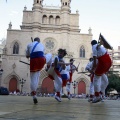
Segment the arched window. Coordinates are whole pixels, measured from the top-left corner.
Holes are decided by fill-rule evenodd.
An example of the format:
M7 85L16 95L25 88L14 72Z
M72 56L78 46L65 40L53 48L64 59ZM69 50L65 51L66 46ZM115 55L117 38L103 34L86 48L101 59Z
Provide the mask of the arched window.
M85 50L84 46L81 46L80 51L80 57L86 58L85 57Z
M52 14L49 18L49 24L53 24L53 17Z
M13 54L19 54L19 45L16 41L13 47Z
M60 17L58 16L56 16L55 23L57 25L61 24L60 23Z
M43 14L42 23L47 23L47 17L48 16L44 15Z

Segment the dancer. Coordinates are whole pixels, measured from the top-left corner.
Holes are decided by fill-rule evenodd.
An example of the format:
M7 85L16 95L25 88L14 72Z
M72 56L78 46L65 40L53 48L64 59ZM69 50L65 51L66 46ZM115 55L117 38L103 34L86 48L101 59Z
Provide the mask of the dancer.
M89 74L91 82L90 85L90 97L88 101L89 102L93 101L94 99L94 86L93 82L94 72L92 71L91 70L93 66L93 58L90 58L89 61L90 61L87 65L85 69L86 71L87 69L90 73L90 76ZM107 87L108 83L108 79L106 75L107 74L103 74L102 76L101 74L100 88L100 102L101 100L103 103L104 99L103 101L105 94L105 90ZM98 64L98 60L96 60L97 65Z
M70 78L67 83L66 88L68 92L67 95L68 93L68 99L71 99L70 93L72 80L73 73L76 71L78 72L78 67L77 67L73 64L75 60L74 59L70 59L70 68L69 75L70 73Z
M94 86L93 82L94 72L91 71L93 66L93 58L91 58L90 57L89 62L86 67L85 70L89 72L90 73L89 77L90 75L90 87L89 92L90 96L89 97L88 102L92 101L94 97Z
M37 37L36 37L33 42L27 45L26 56L26 58L30 58L30 74L31 82L30 86L31 90L31 95L33 96L33 100L34 104L37 104L38 103L36 93L36 91L38 87L40 75L41 68L42 69L46 63L49 64L51 63L52 59L52 54L49 53L45 55L44 52L44 47L42 43L40 43L40 39Z
M65 67L66 68L62 70L60 74L61 74L63 84L62 85L62 94L65 95L66 95L66 91L68 93L69 92L67 88L66 87L67 83L70 78L69 72L70 70L70 65L66 65ZM68 98L70 101L69 95Z
M95 74L93 80L95 93L95 97L93 101L91 102L95 103L100 101L101 99L100 95L101 87L102 83L101 85L101 79L102 77L101 77L104 73L104 78L103 76L105 82L104 83L104 88L106 87L108 82L105 81L108 81L106 74L105 76L106 71L107 73L112 64L111 58L110 57L106 50L106 48L104 46L98 45L96 40L93 40L91 43L92 47L93 57L94 61L93 59L93 66L92 71L96 71L93 73ZM98 58L98 62L97 64L97 60Z
M54 84L56 92L55 99L59 102L61 102L61 97L60 93L62 89L62 82L63 84L62 80L60 72L61 72L64 67L65 69L65 65L69 65L71 63L65 63L63 58L67 55L67 53L65 49L61 49L61 47L58 51L58 55L54 57L52 64L49 69L48 72L48 73L50 77L51 78L54 80ZM52 68L52 74L53 75L49 74L51 71L49 73L50 68L51 70Z

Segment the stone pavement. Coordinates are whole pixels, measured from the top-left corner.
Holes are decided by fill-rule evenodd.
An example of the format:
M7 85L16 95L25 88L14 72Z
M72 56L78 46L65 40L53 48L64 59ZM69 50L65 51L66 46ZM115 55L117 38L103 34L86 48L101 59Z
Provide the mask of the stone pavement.
M70 100L69 100L66 98L62 98L62 102L58 102L52 97L38 97L38 105L34 105L31 97L29 96L1 96L0 94L0 120L120 120L120 101L116 100L105 100L105 102L94 103L89 103L88 104L87 99L82 99L74 98Z

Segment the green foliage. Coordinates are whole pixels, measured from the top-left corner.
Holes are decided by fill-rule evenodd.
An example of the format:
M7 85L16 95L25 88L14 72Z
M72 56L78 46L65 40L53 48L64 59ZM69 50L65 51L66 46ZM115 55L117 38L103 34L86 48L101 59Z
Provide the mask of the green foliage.
M107 92L109 92L115 90L118 92L120 92L120 77L116 74L109 74L108 78L109 82L109 84L107 88Z

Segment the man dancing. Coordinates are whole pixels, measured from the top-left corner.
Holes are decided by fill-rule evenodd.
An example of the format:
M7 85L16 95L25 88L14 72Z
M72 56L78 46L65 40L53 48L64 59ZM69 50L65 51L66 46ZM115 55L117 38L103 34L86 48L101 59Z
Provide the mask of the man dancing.
M76 71L78 72L78 67L77 67L72 63L74 63L74 59L70 59L70 68L69 75L70 73L70 78L67 83L66 88L68 92L68 99L71 99L70 93L72 80L73 73Z
M93 66L93 58L91 58L90 57L89 62L86 67L85 70L89 72L90 73L89 77L90 75L90 87L89 92L90 96L89 97L88 102L92 101L94 97L94 86L93 81L94 73L91 71Z
M28 58L30 58L30 74L31 82L30 86L31 90L31 95L33 96L33 100L34 104L37 104L38 103L36 93L36 91L38 87L40 75L41 68L42 69L46 63L49 64L51 63L52 59L52 54L48 53L49 54L44 55L44 47L42 43L40 43L40 39L37 37L33 40L35 41L27 45L26 56Z
M66 68L62 70L60 74L61 74L63 84L62 85L62 94L66 95L66 92L69 92L67 88L66 87L68 81L70 77L69 73L70 69L70 65L66 65L65 67ZM69 100L69 95L68 98Z
M111 67L112 63L111 59L105 48L106 47L104 47L100 45L98 45L96 40L93 40L91 43L92 47L93 57L94 61L93 59L93 64L92 71L96 71L93 73L95 74L93 79L95 94L95 99L91 102L95 103L100 101L101 100L100 96L101 86L101 77L104 73L104 83L105 81L104 85L104 89L106 87L108 82L107 82L108 80L106 74L105 76L106 71L107 73L110 67ZM97 64L97 60L98 58L98 62Z
M60 73L64 67L65 70L65 65L69 65L71 63L65 63L63 58L67 55L67 53L65 49L61 49L61 47L58 51L58 55L54 57L52 64L49 69L51 69L52 66L54 69L54 74L53 72L52 76L50 75L48 75L52 77L49 78L52 78L54 80L54 84L56 92L55 99L59 102L61 102L61 95L60 94L62 90L62 85L63 81L62 83L62 78Z

